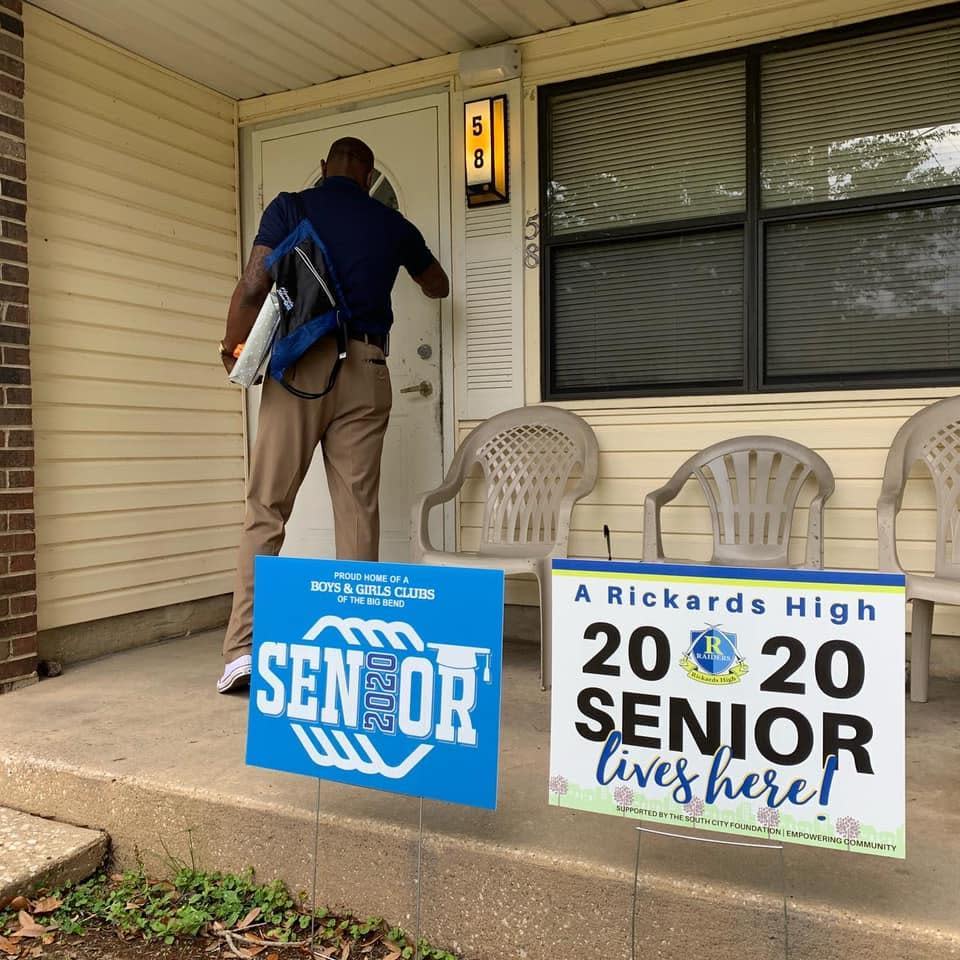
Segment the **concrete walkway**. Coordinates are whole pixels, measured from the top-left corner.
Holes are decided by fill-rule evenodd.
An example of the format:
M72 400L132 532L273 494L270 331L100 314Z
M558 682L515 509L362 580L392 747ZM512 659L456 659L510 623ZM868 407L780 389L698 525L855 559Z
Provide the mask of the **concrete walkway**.
M28 895L39 888L84 880L96 871L107 853L107 837L100 831L79 828L0 807L0 905L19 895Z
M244 767L246 698L215 694L220 636L204 634L74 667L62 677L0 698L0 801L31 812L107 830L120 860L162 870L170 855L222 870L254 866L262 878L282 876L294 891L311 889L313 831L319 826L319 900L413 925L418 801L324 783L319 790L321 816L316 820L317 781ZM548 806L548 696L538 690L536 650L507 646L499 811L492 813L430 802L424 804L423 933L478 960L564 960L629 956L635 835L632 822ZM960 957L960 701L960 685L941 681L932 684L930 704L907 707L908 859L904 862L788 845L783 860L789 900L789 956L795 960L891 960ZM753 959L785 956L780 855L650 838L644 841L637 918L638 956Z

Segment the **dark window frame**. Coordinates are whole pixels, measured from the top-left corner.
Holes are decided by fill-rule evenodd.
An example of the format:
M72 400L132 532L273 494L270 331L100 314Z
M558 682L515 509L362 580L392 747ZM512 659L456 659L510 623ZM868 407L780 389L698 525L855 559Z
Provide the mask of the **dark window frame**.
M679 59L542 86L538 91L540 271L541 392L544 400L602 399L677 396L756 395L805 391L875 389L923 386L954 386L960 384L960 367L927 374L878 375L866 374L766 379L764 374L766 335L765 251L767 225L890 210L960 203L960 185L763 209L761 199L761 63L766 54L801 50L839 41L856 39L907 28L933 25L960 18L960 1L944 5L720 52ZM744 233L744 378L738 385L664 385L604 390L555 390L552 383L553 326L553 251L562 247L671 236L740 226ZM744 118L746 207L741 213L551 236L547 191L551 176L551 105L554 95L601 88L628 81L683 72L712 64L742 62L745 70L745 114Z

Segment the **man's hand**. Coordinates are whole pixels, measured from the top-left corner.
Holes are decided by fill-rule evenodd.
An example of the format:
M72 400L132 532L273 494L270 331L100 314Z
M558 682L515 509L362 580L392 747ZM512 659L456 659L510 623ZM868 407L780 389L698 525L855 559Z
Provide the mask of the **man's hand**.
M246 267L236 286L230 302L223 344L224 350L232 352L222 354L222 361L228 373L232 370L235 360L232 354L236 347L246 341L264 301L272 286L272 280L263 263L271 251L269 247L258 245L253 247Z
M444 270L438 261L434 260L424 272L413 278L427 297L433 299L442 299L448 297L450 290L449 280Z

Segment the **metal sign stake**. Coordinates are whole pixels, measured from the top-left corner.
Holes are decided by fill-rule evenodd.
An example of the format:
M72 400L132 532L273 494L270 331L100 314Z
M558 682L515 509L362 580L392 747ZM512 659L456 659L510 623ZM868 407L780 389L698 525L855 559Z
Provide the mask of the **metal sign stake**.
M779 851L784 931L784 960L789 960L789 938L786 875L783 844L775 843L763 844L740 841L731 841L700 837L643 827L636 827L637 838L633 890L633 907L631 921L631 937L630 960L637 960L636 943L639 873L641 854L641 842L643 834L651 834L657 836L694 842L744 848L750 848Z
M310 956L314 956L316 951L315 942L316 928L318 875L320 810L321 792L321 780L317 779L317 788L315 822L315 831L313 849L313 870L311 904Z
M636 924L638 901L639 870L640 862L642 832L638 827L636 831L637 837L634 874L633 883L633 894L631 920L631 941L630 960L636 960Z
M423 819L423 798L420 796L418 812L418 836L416 878L416 919L415 923L416 929L415 937L414 960L420 960L421 956L420 949L421 932L422 878Z
M784 848L784 844L779 844L779 854L781 873L781 890L783 905L784 931L784 954L785 960L789 960L789 935L786 874ZM768 839L772 838L768 830Z

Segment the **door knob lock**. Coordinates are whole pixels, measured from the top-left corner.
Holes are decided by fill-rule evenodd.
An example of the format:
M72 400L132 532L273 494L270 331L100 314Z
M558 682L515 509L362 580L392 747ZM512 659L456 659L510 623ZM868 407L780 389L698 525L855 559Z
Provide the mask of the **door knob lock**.
M399 392L403 394L419 393L419 395L425 398L430 397L433 392L433 387L431 382L424 380L418 384L403 388Z

